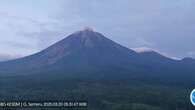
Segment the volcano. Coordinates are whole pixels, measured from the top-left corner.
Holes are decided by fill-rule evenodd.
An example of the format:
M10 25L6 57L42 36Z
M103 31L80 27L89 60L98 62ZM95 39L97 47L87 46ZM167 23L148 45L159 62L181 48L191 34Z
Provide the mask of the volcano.
M191 65L191 60L186 62L186 60L174 60L170 58L164 56L154 51L138 53L119 44L105 37L103 34L96 32L89 28L76 32L68 36L64 39L60 41L40 52L36 54L22 58L10 61L0 63L0 75L3 76L29 75L50 76L56 76L60 74L60 76L69 77L67 76L76 77L84 77L107 78L119 79L122 78L128 79L141 78L168 78L172 79L175 75L180 76L191 77L195 71L194 67L195 65ZM192 62L194 62L193 58Z

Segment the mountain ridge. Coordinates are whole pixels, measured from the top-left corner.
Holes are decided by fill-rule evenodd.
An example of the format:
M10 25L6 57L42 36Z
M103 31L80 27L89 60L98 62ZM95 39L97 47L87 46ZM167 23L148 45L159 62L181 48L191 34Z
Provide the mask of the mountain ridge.
M189 74L186 76L191 77L194 71L192 63L183 63L183 60L174 60L160 54L154 51L143 53L138 53L115 42L107 38L102 34L94 31L90 29L84 29L86 30L78 31L69 35L64 39L37 53L23 58L2 63L0 63L0 75L18 75L41 74L49 74L49 73L54 75L58 73L74 77L75 76L80 76L108 78L116 78L116 79L121 77L126 78L156 78L158 77L165 78L169 76L171 80L175 75L184 75Z

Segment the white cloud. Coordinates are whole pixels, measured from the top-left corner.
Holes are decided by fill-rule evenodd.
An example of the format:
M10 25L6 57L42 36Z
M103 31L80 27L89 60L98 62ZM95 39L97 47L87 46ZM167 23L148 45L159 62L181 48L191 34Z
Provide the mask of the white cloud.
M132 49L138 53L151 52L156 51L154 49L146 47L141 47L137 48L130 48Z

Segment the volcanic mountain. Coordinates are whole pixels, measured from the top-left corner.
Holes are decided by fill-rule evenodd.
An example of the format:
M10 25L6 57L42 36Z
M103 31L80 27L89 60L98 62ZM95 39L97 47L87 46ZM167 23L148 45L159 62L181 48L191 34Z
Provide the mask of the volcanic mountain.
M191 77L195 71L192 65L190 65L194 63L186 63L186 60L174 60L170 58L164 56L154 51L141 53L138 53L119 44L107 38L103 35L90 29L84 29L84 30L76 32L70 35L64 39L58 42L44 50L36 54L19 59L14 60L0 63L0 75L6 76L24 75L38 75L42 74L56 76L54 75L60 74L64 76L78 77L79 76L101 78L115 78L113 79L122 78L128 78L132 79L137 78L164 78L162 77L174 78L175 75L180 76Z
M61 71L67 71L71 72L78 71L78 72L87 71L94 69L99 70L115 68L125 68L129 66L134 62L130 60L137 57L137 53L114 42L108 39L101 34L92 30L88 29L84 29L86 30L79 31L72 34L62 40L42 51L36 54L19 59L18 59L11 61L1 63L0 69L1 71L6 73L7 74L18 73L16 74L30 74L30 73L35 71L44 70L53 69ZM26 71L30 72L26 73Z

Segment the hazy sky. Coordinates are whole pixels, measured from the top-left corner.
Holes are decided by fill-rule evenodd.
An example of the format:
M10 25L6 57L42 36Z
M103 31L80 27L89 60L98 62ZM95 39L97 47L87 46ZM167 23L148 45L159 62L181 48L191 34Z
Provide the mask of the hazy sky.
M7 59L29 55L37 52L62 39L73 32L80 30L85 26L89 26L102 33L111 39L125 46L130 48L147 47L152 48L168 56L173 57L182 58L186 56L195 58L195 6L195 0L0 0L0 60Z

